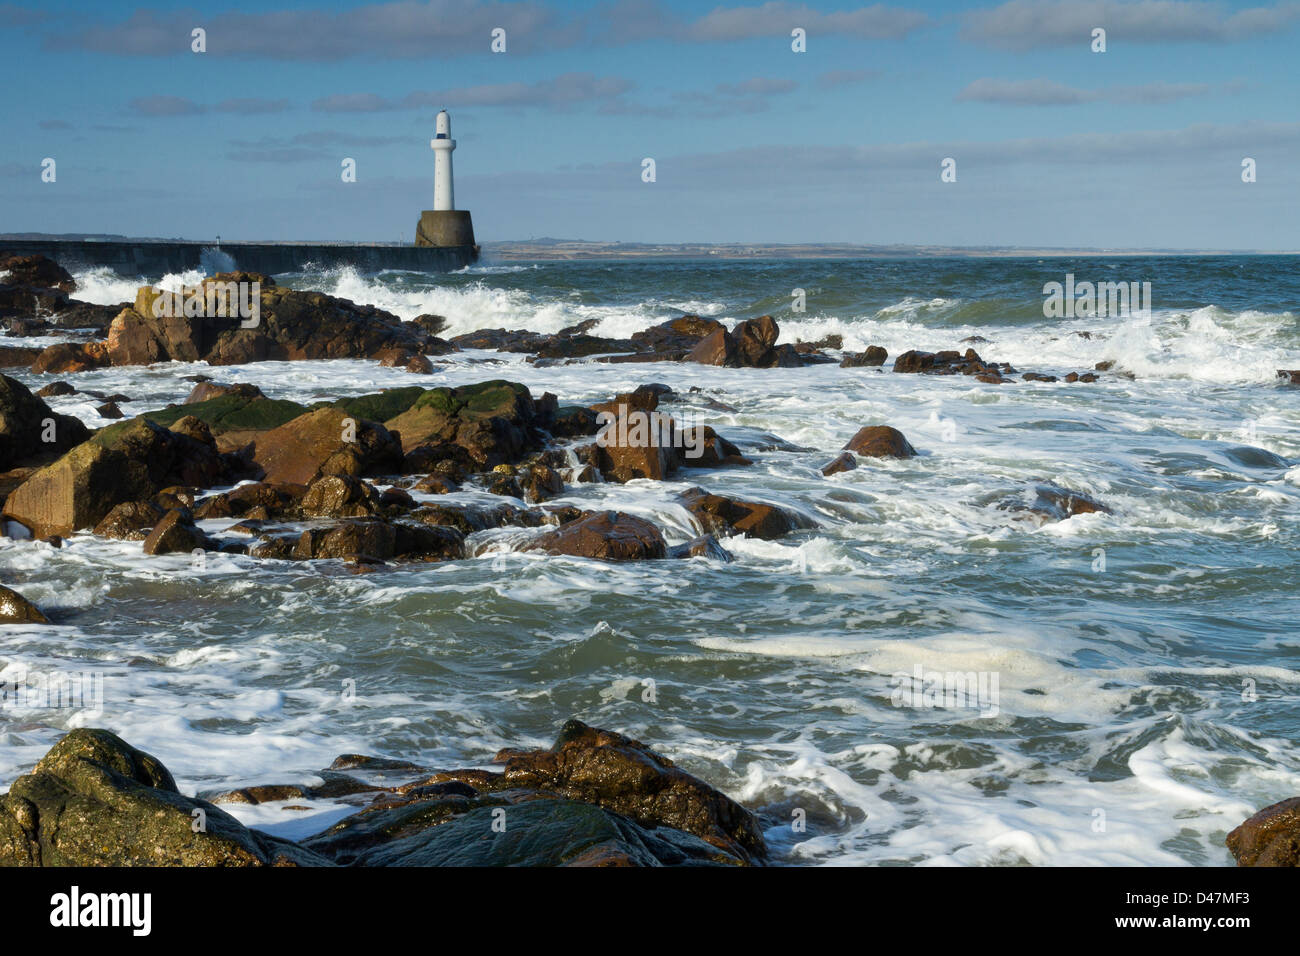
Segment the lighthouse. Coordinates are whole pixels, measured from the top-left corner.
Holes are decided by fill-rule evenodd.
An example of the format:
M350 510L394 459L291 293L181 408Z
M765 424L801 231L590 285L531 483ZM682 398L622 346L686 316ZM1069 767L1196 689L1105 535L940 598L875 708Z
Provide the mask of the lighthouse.
M435 154L434 191L434 211L447 211L454 210L454 198L452 154L456 147L456 141L450 137L450 117L445 109L437 114L435 122L435 138L430 142Z
M434 137L430 142L434 155L434 198L433 209L423 211L417 225L415 245L420 246L475 246L472 221L469 211L455 209L452 156L457 144L451 137L450 117L445 108L436 115L434 126Z

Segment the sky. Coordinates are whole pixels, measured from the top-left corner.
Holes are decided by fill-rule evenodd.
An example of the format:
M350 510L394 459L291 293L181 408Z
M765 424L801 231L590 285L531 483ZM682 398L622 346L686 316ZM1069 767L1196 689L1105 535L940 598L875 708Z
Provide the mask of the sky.
M6 91L0 143L0 232L87 232L188 238L411 241L420 210L432 207L433 118L444 106L451 114L457 207L471 210L479 242L550 237L632 242L820 242L973 246L1300 250L1300 0L1236 3L1195 0L1035 0L894 4L631 0L409 0L369 4L277 0L170 4L0 0L0 62ZM1095 29L1105 29L1105 52L1093 51ZM955 181L943 180L944 159L954 160ZM344 182L344 160L355 163L355 182ZM1253 160L1255 182L1242 181L1246 159ZM504 30L504 52L492 50L496 30ZM202 29L205 51L195 52L194 30Z

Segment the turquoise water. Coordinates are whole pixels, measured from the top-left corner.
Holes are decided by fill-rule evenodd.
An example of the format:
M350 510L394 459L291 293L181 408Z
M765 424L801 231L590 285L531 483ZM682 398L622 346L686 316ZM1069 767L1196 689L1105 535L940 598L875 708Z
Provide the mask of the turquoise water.
M59 616L55 628L5 628L0 654L9 669L91 671L104 677L103 715L35 708L0 710L0 787L8 784L70 726L106 726L163 759L186 788L302 780L343 751L379 753L441 765L484 764L499 747L546 744L570 715L638 737L762 813L780 860L795 864L1227 864L1222 835L1262 805L1300 793L1297 590L1300 585L1300 390L1277 384L1276 368L1300 368L1300 261L1292 257L488 263L449 277L331 272L280 278L413 316L443 313L455 333L490 327L550 330L597 318L596 333L619 337L689 310L729 322L771 312L786 342L840 334L847 349L963 348L971 335L983 357L1058 376L1114 361L1100 382L1004 385L831 366L774 370L587 363L536 368L521 356L478 351L451 357L429 384L509 378L584 404L657 380L685 395L673 414L712 424L757 462L752 468L687 473L682 480L573 487L562 502L620 508L653 519L675 544L694 532L673 496L690 485L780 503L817 519L818 527L775 542L729 540L736 562L687 561L615 566L511 551L535 531L508 529L474 536L474 559L356 574L337 564L306 565L217 556L197 570L184 558L144 558L138 544L76 537L62 551L31 543L0 545L0 575ZM74 386L131 394L130 412L182 400L196 372L257 384L270 396L309 401L413 383L408 374L359 360L216 369L181 364L71 375ZM1152 283L1152 314L1044 319L1044 283L1078 280ZM861 425L895 425L922 454L824 479L818 470ZM1040 526L998 506L1047 480L1098 497L1114 510ZM938 701L900 692L919 668L923 680L972 674L975 699ZM92 272L80 276L83 297L110 303L133 297L135 283ZM260 807L252 823L295 833L332 820L324 806L314 818ZM93 403L75 394L51 403L94 421ZM792 311L794 289L805 290L806 311Z

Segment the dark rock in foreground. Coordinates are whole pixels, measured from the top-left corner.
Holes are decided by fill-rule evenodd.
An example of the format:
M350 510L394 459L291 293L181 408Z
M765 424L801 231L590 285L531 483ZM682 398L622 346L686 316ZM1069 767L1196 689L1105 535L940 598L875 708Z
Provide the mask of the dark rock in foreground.
M329 865L329 861L292 843L250 830L213 804L181 795L169 771L153 757L133 748L108 731L81 729L64 736L28 774L18 778L0 801L0 866L208 866Z
M7 471L25 462L69 450L90 437L89 429L79 420L71 416L54 413L41 397L32 394L25 385L7 376L0 375L0 472Z
M768 852L756 817L749 811L636 740L570 720L549 750L503 751L496 756L504 771L458 770L439 772L405 784L390 784L392 773L420 771L412 764L349 755L320 773L322 786L257 785L213 796L211 801L182 797L168 770L158 761L104 730L76 730L66 736L0 800L0 866L331 866L599 866L746 865L764 862ZM339 799L368 806L299 845L247 829L215 803L255 803L306 798ZM341 771L365 773L370 783Z
M15 623L33 623L42 624L49 623L43 612L21 595L7 587L0 585L0 624Z
M1262 809L1228 834L1225 842L1240 867L1300 867L1300 797L1293 797Z

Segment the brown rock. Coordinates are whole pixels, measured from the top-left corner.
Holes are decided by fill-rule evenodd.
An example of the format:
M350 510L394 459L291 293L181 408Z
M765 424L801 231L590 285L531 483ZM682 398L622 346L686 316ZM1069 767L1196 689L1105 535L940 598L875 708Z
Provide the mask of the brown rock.
M1294 797L1271 805L1259 811L1228 834L1225 843L1240 867L1300 867L1300 797Z
M699 488L691 488L679 495L678 500L701 524L705 531L723 535L743 534L762 539L774 539L807 524L803 519L774 505L711 494Z
M397 533L393 525L379 519L350 519L326 528L314 528L303 531L293 551L293 557L299 560L314 559L344 559L369 563L382 562L393 557L396 551Z
M734 556L722 546L712 534L705 534L670 548L668 557L676 559L685 559L697 557L702 557L727 563L734 561Z
M856 457L850 452L843 452L830 462L821 468L822 475L828 476L858 468Z
M21 623L28 623L45 624L49 622L45 615L33 604L12 589L0 585L0 624Z
M841 361L840 365L845 368L860 367L875 367L882 366L889 356L885 348L878 346L869 346L865 351L846 354Z
M844 447L846 451L851 451L865 457L909 458L916 456L916 452L901 432L889 426L868 426L859 430Z
M681 433L679 462L684 467L716 467L724 465L751 465L751 461L740 454L738 447L718 434L711 426L704 425L686 429Z
M333 518L373 516L382 510L381 496L372 485L349 475L327 475L318 479L310 485L300 505L303 516L309 518Z
M75 417L54 413L41 398L31 393L25 385L15 379L0 374L0 470L7 471L30 459L33 464L79 445L90 437L90 430Z
M277 428L264 432L254 440L253 459L264 472L264 480L275 483L309 484L319 477L327 475L359 475L397 473L402 469L401 442L382 425L353 418L338 408L326 407L298 417Z
M93 533L98 536L112 539L127 540L146 540L148 533L159 521L165 512L149 501L132 501L119 503L94 527Z
M707 784L677 768L674 763L638 741L617 733L594 728L576 720L566 722L555 745L547 751L501 751L496 759L504 764L504 782L510 787L535 788L621 813L644 825L671 827L697 836L748 861L762 860L767 852L760 825L753 814Z
M138 418L106 427L50 465L36 472L12 493L4 504L4 515L27 527L36 536L67 535L80 528L95 526L120 502L149 500L163 489L175 485L209 487L228 477L228 468L214 447L190 437L172 432L146 419Z
M212 540L194 525L192 517L187 510L173 509L163 516L145 539L143 546L144 553L153 555L200 550L215 550Z
M662 480L677 468L679 460L675 439L675 421L665 413L627 410L615 415L602 412L598 418L603 428L597 437L596 463L606 479L622 483L639 478Z
M667 544L658 528L641 518L615 511L603 511L591 513L563 524L528 543L523 550L530 551L543 551L552 554L594 558L609 561L625 561L663 558L667 556Z
M209 381L197 383L182 404L195 404L215 398L231 395L252 399L265 397L257 386L245 383L226 384Z

